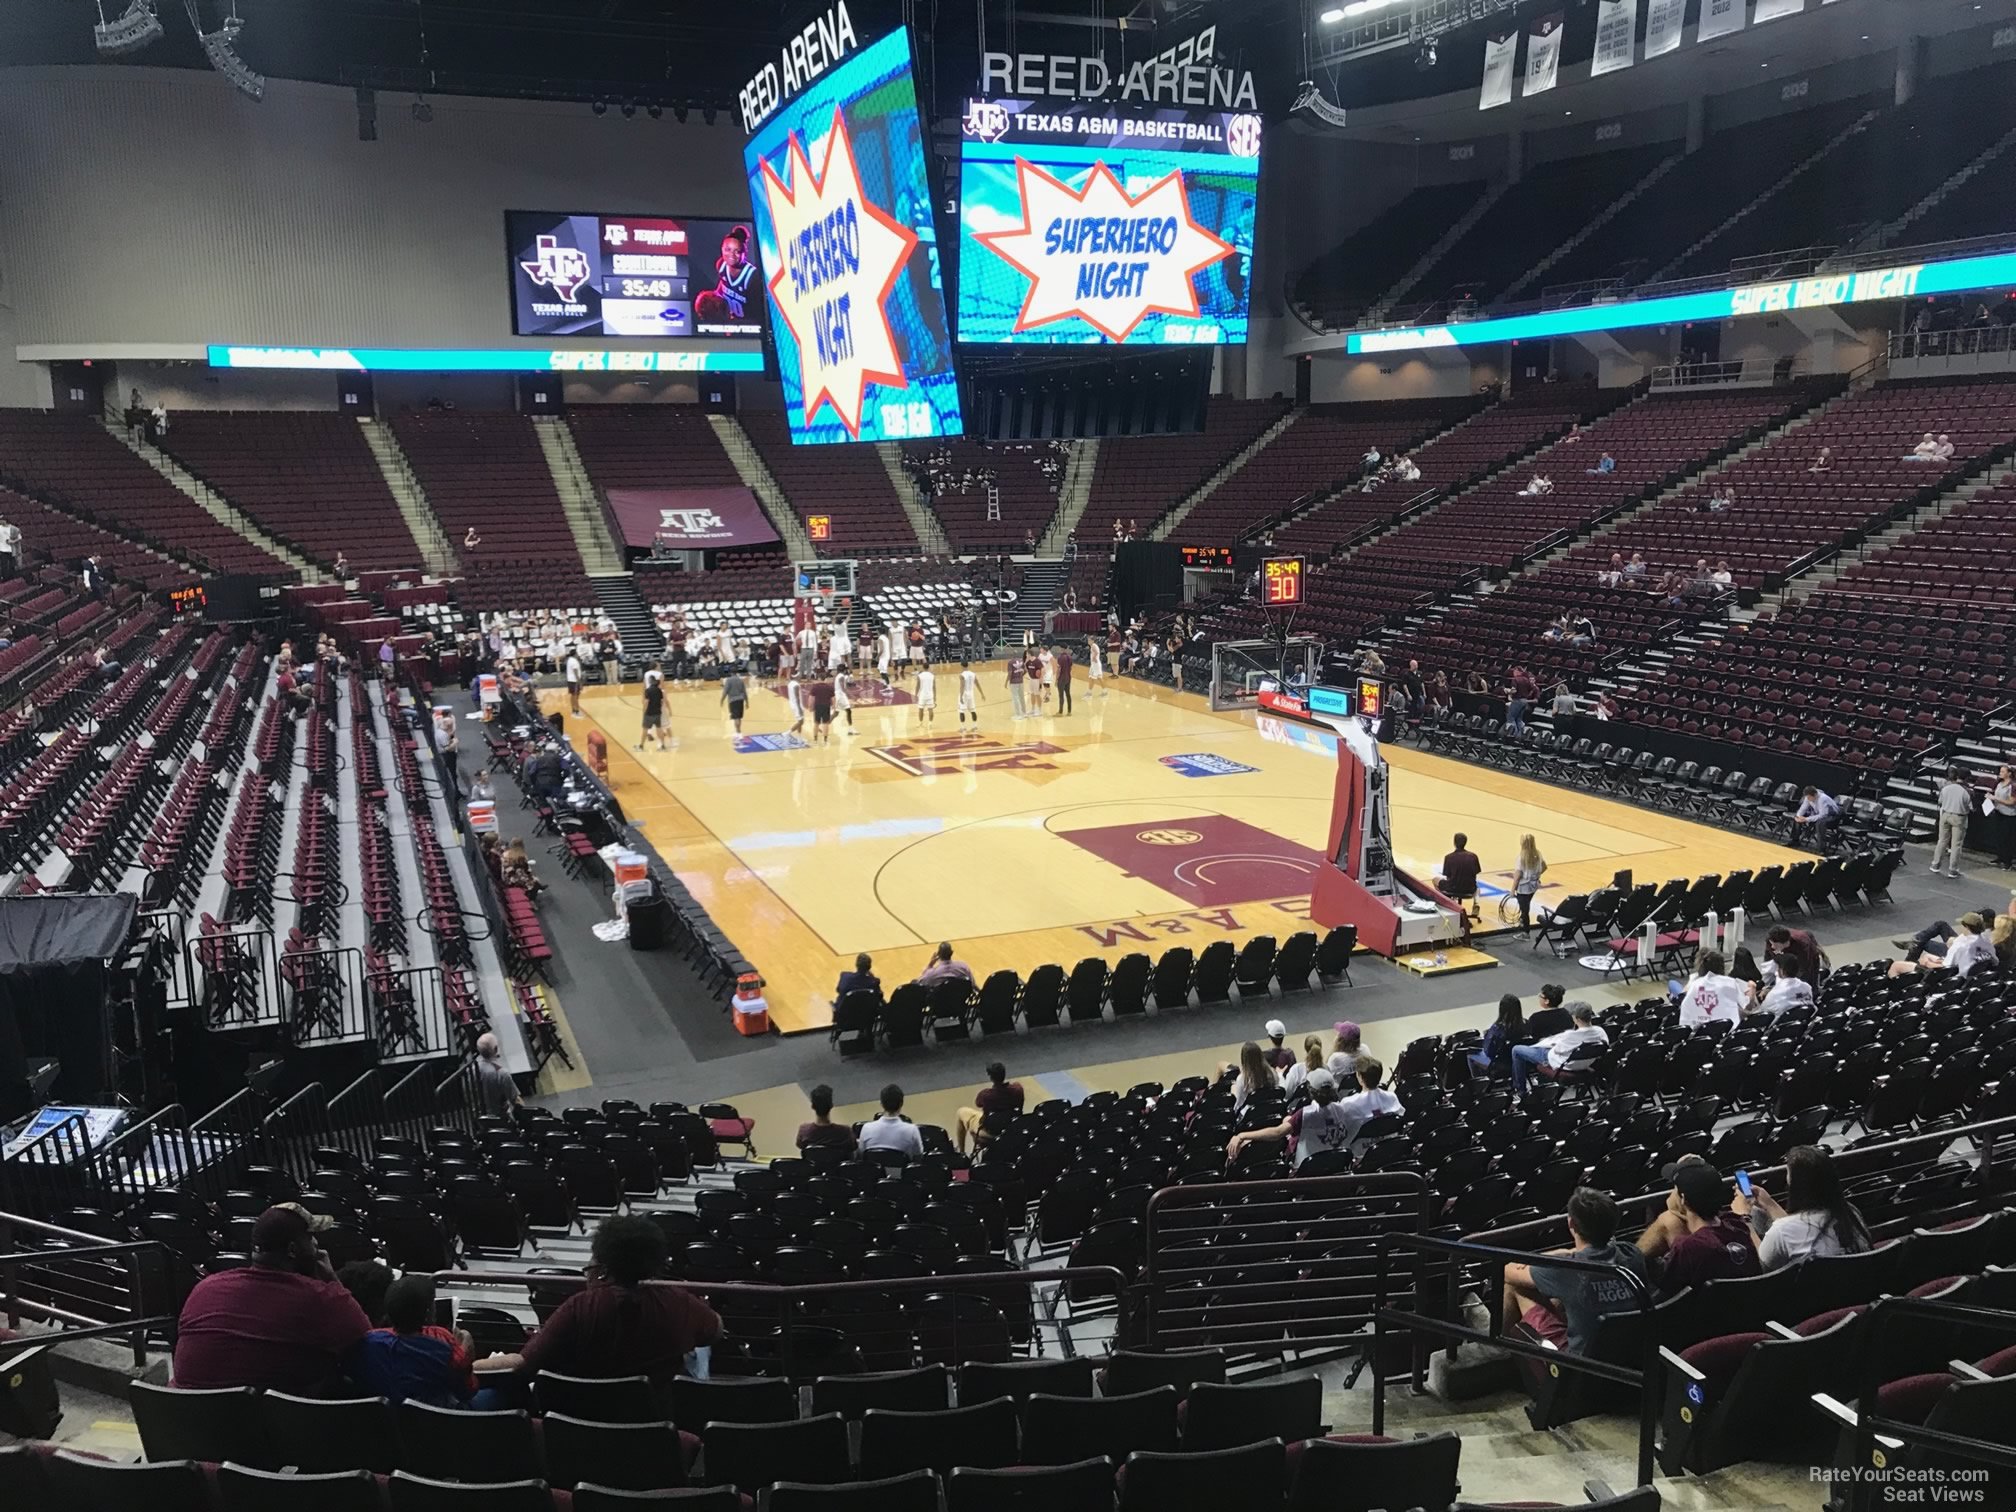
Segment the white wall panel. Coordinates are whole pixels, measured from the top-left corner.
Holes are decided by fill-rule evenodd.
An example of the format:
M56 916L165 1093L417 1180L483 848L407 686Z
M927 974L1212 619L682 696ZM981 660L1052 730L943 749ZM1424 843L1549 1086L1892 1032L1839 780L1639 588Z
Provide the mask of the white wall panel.
M134 342L418 346L511 346L503 212L512 208L746 215L739 134L732 126L592 115L584 105L437 97L431 124L411 121L405 98L379 95L379 141L358 142L353 94L343 89L273 80L263 104L244 99L209 72L94 66L0 71L0 229L16 343Z

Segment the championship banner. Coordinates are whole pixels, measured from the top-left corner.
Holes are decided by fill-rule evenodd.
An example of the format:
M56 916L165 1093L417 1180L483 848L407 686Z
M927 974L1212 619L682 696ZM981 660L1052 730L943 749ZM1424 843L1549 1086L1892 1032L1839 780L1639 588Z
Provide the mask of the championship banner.
M1741 30L1746 22L1746 0L1702 0L1697 31L1697 43L1706 41Z
M1529 37L1523 94L1528 97L1552 90L1556 86L1563 25L1563 13L1554 12L1538 18Z
M1676 50L1681 46L1686 0L1649 0L1645 33L1644 56L1647 60Z
M1600 76L1632 66L1636 23L1637 0L1600 0L1591 69L1591 77Z
M1805 0L1757 0L1753 22L1759 24L1769 20L1800 13L1804 9Z
M673 551L774 543L780 538L752 492L744 486L723 487L608 490L609 504L628 546L643 548L662 545Z
M1487 110L1509 104L1513 95L1513 81L1519 33L1515 30L1503 36L1487 38L1485 45L1485 61L1479 109Z

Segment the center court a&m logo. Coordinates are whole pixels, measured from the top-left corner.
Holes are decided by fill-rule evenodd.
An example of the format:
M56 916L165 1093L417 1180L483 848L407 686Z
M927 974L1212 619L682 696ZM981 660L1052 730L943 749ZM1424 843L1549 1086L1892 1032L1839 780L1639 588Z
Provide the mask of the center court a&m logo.
M542 233L535 238L535 259L518 264L532 283L550 288L559 299L565 302L573 302L582 286L590 280L591 272L586 254L577 248L562 244L556 236Z
M1064 748L1042 742L1005 742L975 735L904 741L895 745L867 747L868 753L912 777L948 776L969 772L1032 770L1043 771L1055 770L1055 764L1045 758L1063 754Z

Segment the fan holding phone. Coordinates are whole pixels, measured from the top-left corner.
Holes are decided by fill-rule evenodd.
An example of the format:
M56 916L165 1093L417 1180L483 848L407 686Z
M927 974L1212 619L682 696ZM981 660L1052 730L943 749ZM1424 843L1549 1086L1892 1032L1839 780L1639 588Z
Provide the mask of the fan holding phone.
M1871 1248L1871 1238L1861 1214L1845 1197L1839 1172L1831 1153L1821 1146L1797 1146L1787 1154L1787 1198L1784 1206L1740 1169L1735 1176L1738 1193L1732 1203L1733 1210L1748 1217L1763 1268L1768 1271L1812 1257L1864 1252Z

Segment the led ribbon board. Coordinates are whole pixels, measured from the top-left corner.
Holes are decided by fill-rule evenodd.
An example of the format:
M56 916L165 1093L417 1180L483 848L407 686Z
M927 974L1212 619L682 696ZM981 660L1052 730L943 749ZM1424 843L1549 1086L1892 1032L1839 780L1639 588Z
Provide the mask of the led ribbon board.
M207 348L208 364L216 368L369 371L621 372L626 373L723 372L762 372L763 362L761 351L628 351L581 349L425 349L264 347L214 344Z
M1462 322L1349 333L1346 350L1354 356L1537 339L1696 321L1711 321L1787 311L2016 285L2016 252L1852 272L1842 272L1767 283Z

